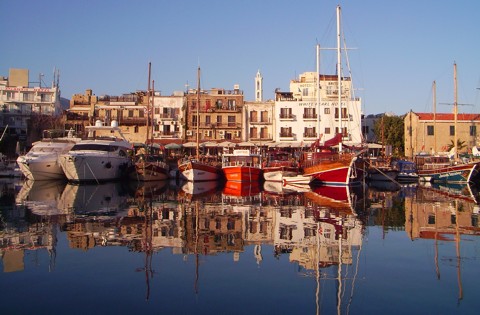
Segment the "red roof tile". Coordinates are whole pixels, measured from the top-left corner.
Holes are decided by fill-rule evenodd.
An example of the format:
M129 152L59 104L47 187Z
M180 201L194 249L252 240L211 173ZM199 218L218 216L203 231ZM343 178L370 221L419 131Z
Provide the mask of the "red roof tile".
M466 113L460 114L460 112L457 116L457 120L460 121L475 121L480 120L480 114L468 114ZM437 121L453 121L454 119L454 114L452 113L436 113L436 117L435 117ZM418 115L420 120L432 120L433 122L434 117L434 113L416 113L414 114Z

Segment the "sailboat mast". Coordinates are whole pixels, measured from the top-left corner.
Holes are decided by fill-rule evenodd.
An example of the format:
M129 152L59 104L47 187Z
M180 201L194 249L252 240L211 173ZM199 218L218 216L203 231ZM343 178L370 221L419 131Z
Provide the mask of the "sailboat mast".
M197 92L196 117L197 115L196 122L196 155L197 161L199 158L199 123L200 117L199 117L200 97L200 67L198 67L197 74Z
M458 112L457 93L457 70L456 63L454 63L454 148L455 160L456 160L458 156L457 147L457 120Z
M341 73L341 38L340 19L340 15L341 7L337 5L337 73L338 95L338 100L339 122L339 133L341 133L343 139L342 122L342 108L341 104L342 98ZM341 141L339 147L339 151L342 151Z
M150 93L151 87L150 89L151 77L151 62L149 62L148 69L148 79L147 98L147 106L146 125L146 142L148 142L149 138L149 123L150 113L149 115L150 109Z
M321 45L317 44L316 49L316 60L317 58L316 67L316 71L317 83L316 90L317 112L317 129L318 127L317 134L317 138L319 138L320 132L320 111L321 113L320 107L321 109L320 102L320 87L321 89L320 83L321 85L320 78L320 46Z
M155 84L154 80L152 80L151 99L151 107L149 113L149 119L150 117L152 122L151 127L151 132L150 143L153 145L154 124L154 119L153 121L154 113L154 98Z
M433 111L434 129L434 153L438 152L437 151L436 140L437 127L436 129L436 81L433 81L433 88L432 86L433 92Z

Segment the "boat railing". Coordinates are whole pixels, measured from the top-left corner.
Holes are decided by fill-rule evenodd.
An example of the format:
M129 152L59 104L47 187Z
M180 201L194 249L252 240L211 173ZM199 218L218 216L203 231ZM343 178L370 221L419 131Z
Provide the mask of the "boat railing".
M260 163L241 161L224 161L222 164L223 167L239 166L252 167L260 168Z

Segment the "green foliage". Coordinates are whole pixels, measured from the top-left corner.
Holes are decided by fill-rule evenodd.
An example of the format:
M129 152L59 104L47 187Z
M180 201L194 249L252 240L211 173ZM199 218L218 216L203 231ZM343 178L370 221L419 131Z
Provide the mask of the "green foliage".
M374 125L374 132L379 142L383 141L382 140L382 129L383 131L383 135L384 145L392 145L394 155L399 156L404 156L404 122L403 117L399 116L382 116L384 117L377 120Z
M465 141L461 141L460 139L457 139L457 152L461 151L462 149L466 148L466 146ZM448 149L446 150L450 151L454 146L454 142L453 140L449 141L452 142L448 145Z

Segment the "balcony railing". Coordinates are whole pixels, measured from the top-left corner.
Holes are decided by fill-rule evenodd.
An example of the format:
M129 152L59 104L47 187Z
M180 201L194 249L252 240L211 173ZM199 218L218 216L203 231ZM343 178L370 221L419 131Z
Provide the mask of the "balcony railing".
M316 114L303 114L303 118L306 119L317 119L318 115Z
M305 138L317 138L317 134L315 133L304 133L303 136Z

